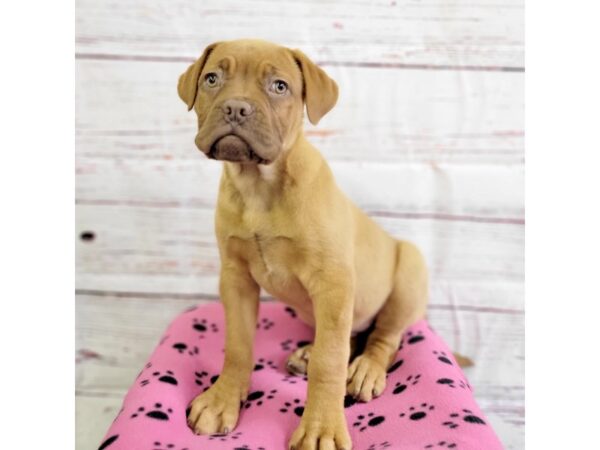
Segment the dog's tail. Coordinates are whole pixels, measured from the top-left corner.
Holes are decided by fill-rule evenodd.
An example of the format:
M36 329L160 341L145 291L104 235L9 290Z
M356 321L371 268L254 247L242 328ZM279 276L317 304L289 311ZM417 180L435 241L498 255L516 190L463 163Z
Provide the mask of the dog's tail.
M467 357L455 352L453 355L458 364L461 368L464 368L471 367L475 365L474 361Z

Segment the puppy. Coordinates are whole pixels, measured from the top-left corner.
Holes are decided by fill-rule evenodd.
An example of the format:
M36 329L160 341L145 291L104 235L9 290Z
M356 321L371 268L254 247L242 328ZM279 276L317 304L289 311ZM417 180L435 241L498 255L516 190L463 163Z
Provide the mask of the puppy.
M302 125L305 106L310 123L316 124L336 103L339 91L335 82L301 52L259 40L238 40L211 44L179 79L178 93L190 111L193 107L198 117L197 147L209 158L224 161L216 212L216 233L221 260L220 293L227 322L224 366L216 383L192 401L188 424L198 434L229 433L237 424L241 402L245 400L253 367L253 343L261 288L296 310L300 319L316 329L314 343L294 353L287 364L292 373L308 373L308 390L304 413L289 442L289 449L352 449L342 402L346 393L366 402L384 392L387 371L406 327L425 316L428 295L428 277L424 259L414 244L394 239L351 202L337 187L330 169L320 153L304 137ZM351 361L351 336L372 327L363 352Z

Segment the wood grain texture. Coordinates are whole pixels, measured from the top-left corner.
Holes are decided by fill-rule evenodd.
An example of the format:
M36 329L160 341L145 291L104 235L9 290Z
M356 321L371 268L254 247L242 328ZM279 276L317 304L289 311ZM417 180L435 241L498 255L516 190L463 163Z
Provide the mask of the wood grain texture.
M103 2L92 0L79 0L76 17L76 49L82 57L116 57L146 60L186 60L199 56L203 46L215 41L246 37L255 37L278 42L291 47L301 47L324 65L364 65L368 64L444 68L448 67L481 70L522 70L524 63L524 12L522 0L481 1L431 0L327 1L309 0L285 2L262 0L247 2L224 0L217 2L197 2L182 0L166 0Z
M487 72L467 73L454 71L402 70L347 67L332 67L327 70L339 84L340 96L337 106L315 127L306 122L307 135L329 161L342 160L360 161L514 165L523 163L524 74ZM196 126L195 114L189 112L176 94L177 78L187 68L187 63L165 63L118 61L77 61L76 107L77 154L86 157L145 160L157 162L174 159L197 159L198 152L193 143Z

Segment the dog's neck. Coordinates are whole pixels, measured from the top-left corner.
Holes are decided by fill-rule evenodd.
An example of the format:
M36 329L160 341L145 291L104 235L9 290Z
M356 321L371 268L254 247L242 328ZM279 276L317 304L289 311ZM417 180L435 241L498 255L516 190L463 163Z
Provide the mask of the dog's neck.
M276 160L268 165L234 163L230 162L224 162L224 182L231 183L243 204L243 208L269 210L286 191L300 188L312 179L324 162L318 151L306 140L302 131L300 131L294 143L287 149L282 150Z

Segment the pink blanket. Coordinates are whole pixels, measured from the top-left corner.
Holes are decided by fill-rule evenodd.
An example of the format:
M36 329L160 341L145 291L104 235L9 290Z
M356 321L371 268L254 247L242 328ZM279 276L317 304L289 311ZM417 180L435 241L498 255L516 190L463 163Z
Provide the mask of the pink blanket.
M104 438L98 450L184 450L217 449L280 450L284 449L303 412L307 382L304 378L288 375L285 369L286 358L291 351L312 340L313 331L302 323L291 309L276 303L262 303L255 344L255 366L248 398L242 409L237 427L227 436L195 436L186 425L186 408L191 400L215 381L223 363L224 325L222 305L215 303L186 311L174 320L126 396L121 410ZM347 396L345 403L345 412L355 450L396 449L429 449L494 450L503 448L489 423L475 402L468 381L454 360L450 350L424 320L415 324L406 332L394 363L388 371L387 388L382 396L368 403L356 403Z

